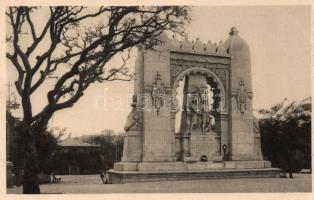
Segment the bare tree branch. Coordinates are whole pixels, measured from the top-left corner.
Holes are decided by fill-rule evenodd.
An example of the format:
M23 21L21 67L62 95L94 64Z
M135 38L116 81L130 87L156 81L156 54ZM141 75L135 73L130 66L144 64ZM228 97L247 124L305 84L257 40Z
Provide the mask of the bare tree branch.
M7 57L15 67L20 75L16 85L17 85L20 95L26 95L25 100L29 101L31 95L44 83L47 78L52 77L56 78L56 83L53 89L47 93L47 98L49 103L32 121L39 120L42 112L53 112L57 110L72 106L83 94L90 84L97 82L120 80L123 81L129 81L132 77L125 63L130 56L130 51L126 58L122 57L122 65L111 69L106 69L106 65L109 60L118 53L143 43L146 48L150 48L161 42L157 37L164 31L169 31L179 34L184 34L183 26L189 20L186 7L166 6L168 7L153 6L149 7L141 6L133 6L131 7L101 7L95 12L86 11L85 7L49 7L50 15L40 34L36 33L36 25L32 19L35 15L36 9L25 7L10 7L6 13L13 31L12 42L14 51L13 54L7 54ZM33 41L24 53L19 45L19 35L26 21L31 31L30 35ZM31 64L28 57L36 50L40 43L44 38L49 39L50 43L46 51L36 56L36 62ZM100 17L103 16L108 20L86 28L84 33L79 28L81 22L87 19ZM63 73L58 75L52 75L60 67L65 65L70 66L69 70L63 71L67 68L62 67ZM61 48L64 53L58 57L53 54L60 51ZM34 82L33 78L36 74L39 78ZM68 97L60 102L61 98Z

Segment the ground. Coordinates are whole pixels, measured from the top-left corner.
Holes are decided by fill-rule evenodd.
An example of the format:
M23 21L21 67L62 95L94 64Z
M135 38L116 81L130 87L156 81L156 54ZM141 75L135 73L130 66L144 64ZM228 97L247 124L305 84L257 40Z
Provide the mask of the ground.
M231 179L201 180L171 181L137 183L117 184L102 184L99 175L70 175L62 176L62 183L52 184L45 184L41 185L41 192L44 193L56 194L65 193L229 193L266 192L311 192L311 174L294 174L294 179L284 178L261 178ZM7 189L7 193L22 193L22 187L16 187Z

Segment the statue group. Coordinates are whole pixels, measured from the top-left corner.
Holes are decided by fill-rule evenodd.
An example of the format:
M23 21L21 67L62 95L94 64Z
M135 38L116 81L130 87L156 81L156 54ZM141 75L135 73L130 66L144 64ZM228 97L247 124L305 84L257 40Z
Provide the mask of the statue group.
M207 92L202 92L200 88L196 88L198 89L193 93L189 95L188 96L187 117L187 126L189 131L193 131L194 130L199 131L199 130L203 133L207 132L211 132L213 130L215 123L215 118L213 114L213 112L210 108L208 100Z

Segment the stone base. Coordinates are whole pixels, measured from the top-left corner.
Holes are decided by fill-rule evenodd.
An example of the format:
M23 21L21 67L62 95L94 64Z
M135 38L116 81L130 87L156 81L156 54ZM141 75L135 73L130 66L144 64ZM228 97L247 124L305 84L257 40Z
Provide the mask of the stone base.
M190 132L190 137L189 141L190 145L189 149L190 157L194 158L197 162L201 160L201 156L206 156L208 160L212 160L216 159L217 155L219 155L220 149L220 139L219 137L217 141L217 133L213 132L207 133L203 133L199 131L195 131L191 133Z
M142 141L142 131L128 131L124 139L123 155L122 160L124 162L137 162L141 161L142 157L142 148L143 150Z
M280 169L272 168L269 161L234 161L216 162L210 161L212 162L196 162L192 163L180 162L151 162L129 163L115 163L114 168L115 169L109 170L109 177L111 182L114 183L140 182L147 181L176 180L204 179L217 178L227 178L260 177L279 177Z
M220 179L243 178L271 178L278 177L279 179L279 174L281 170L276 168L265 168L263 169L238 169L234 170L226 169L213 170L199 171L171 171L149 172L143 172L135 171L121 172L113 170L109 170L109 179L111 183L115 184L122 183L143 182L164 181L187 180L213 179Z
M114 163L114 170L117 171L137 171L137 167L138 163L126 162L121 162L117 163Z

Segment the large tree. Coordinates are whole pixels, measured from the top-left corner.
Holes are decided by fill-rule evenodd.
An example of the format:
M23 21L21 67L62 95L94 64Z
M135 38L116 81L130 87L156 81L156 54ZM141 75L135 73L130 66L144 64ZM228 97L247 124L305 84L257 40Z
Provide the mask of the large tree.
M173 6L154 6L146 7L102 7L98 8L70 7L9 7L6 12L9 29L7 35L8 50L6 56L11 63L7 66L12 66L16 69L18 76L15 82L16 90L21 98L22 116L22 123L18 130L24 142L23 146L25 155L24 168L23 193L40 193L37 175L39 171L38 154L35 143L37 136L45 132L49 121L55 112L72 106L81 98L85 91L92 83L117 80L130 80L130 75L124 59L122 66L108 68L108 62L117 54L138 45L142 45L146 48L150 48L160 42L158 38L164 31L168 31L179 34L183 34L184 24L189 20L187 7ZM38 89L43 88L49 78L55 80L53 87L46 92L47 103L39 113L33 113L32 106L32 96Z
M310 168L311 162L311 98L307 98L299 102L293 102L288 105L284 103L280 103L273 106L267 110L263 109L258 112L264 116L260 121L260 128L261 134L263 155L272 162L272 166L281 168L290 173L290 177L292 178L292 172L299 170L302 168ZM298 152L302 152L303 158L298 157Z

